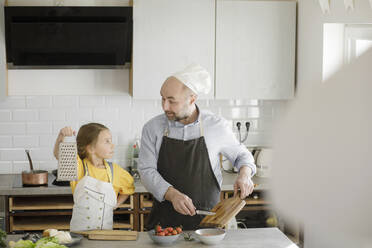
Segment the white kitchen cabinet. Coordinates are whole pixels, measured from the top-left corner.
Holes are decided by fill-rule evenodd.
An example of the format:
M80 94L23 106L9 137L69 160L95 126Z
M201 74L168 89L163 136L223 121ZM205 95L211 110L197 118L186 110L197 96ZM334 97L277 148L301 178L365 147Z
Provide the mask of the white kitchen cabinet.
M232 99L236 98L251 99L289 99L294 96L295 78L296 22L296 1L255 1L233 0L217 0L216 23L216 99Z
M4 13L4 1L6 0L0 0L0 100L4 99L7 95L7 74L6 63L5 42L5 34Z
M133 21L134 25L133 40L132 81L132 93L134 98L139 99L160 99L160 88L165 79L173 73L182 69L192 63L200 64L210 72L212 79L212 87L214 79L215 25L215 0L133 0ZM214 88L206 98L214 98Z

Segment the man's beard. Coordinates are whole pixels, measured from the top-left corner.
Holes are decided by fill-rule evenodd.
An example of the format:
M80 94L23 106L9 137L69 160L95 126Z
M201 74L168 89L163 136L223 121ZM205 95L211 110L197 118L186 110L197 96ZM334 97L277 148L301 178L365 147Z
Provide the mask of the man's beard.
M173 112L167 112L172 114L174 115L170 116L166 114L168 113L166 112L165 112L168 119L172 121L178 121L178 122L186 119L190 117L190 115L189 114L185 114L177 115Z

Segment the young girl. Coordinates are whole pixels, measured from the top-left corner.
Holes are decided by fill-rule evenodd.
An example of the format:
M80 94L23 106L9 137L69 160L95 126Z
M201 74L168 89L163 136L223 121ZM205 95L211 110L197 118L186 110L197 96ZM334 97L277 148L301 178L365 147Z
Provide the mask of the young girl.
M97 123L89 123L80 128L76 138L78 154L78 180L70 182L73 194L74 203L72 217L70 225L70 231L76 231L98 229L113 229L113 210L126 200L130 194L134 194L134 180L130 174L118 165L107 162L105 159L112 158L114 151L114 144L112 144L112 137L108 128L101 124ZM66 136L73 136L76 132L70 127L63 127L60 131L55 144L54 151L54 155L58 161L59 145Z

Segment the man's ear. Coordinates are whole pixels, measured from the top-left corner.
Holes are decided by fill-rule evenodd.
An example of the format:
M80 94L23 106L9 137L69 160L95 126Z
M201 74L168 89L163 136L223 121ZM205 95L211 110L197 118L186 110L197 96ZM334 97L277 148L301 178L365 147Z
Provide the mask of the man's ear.
M195 103L197 99L197 95L193 94L190 96L190 105L194 104Z

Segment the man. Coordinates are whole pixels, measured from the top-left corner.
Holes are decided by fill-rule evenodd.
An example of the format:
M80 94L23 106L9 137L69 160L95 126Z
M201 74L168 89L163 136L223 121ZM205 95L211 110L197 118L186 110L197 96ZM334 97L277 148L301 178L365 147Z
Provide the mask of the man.
M195 103L199 93L208 93L211 84L210 75L205 69L197 65L192 65L166 79L161 88L162 106L165 113L155 117L146 123L143 127L138 167L142 183L155 198L154 204L146 227L151 230L158 222L163 226L183 226L185 230L195 229L204 216L196 215L195 209L209 210L219 203L222 180L222 176L219 161L219 153L221 153L232 162L239 171L234 187L235 196L240 189L240 197L243 199L253 191L253 183L251 179L256 170L253 157L249 151L237 141L227 121L222 118L211 113L200 110Z

